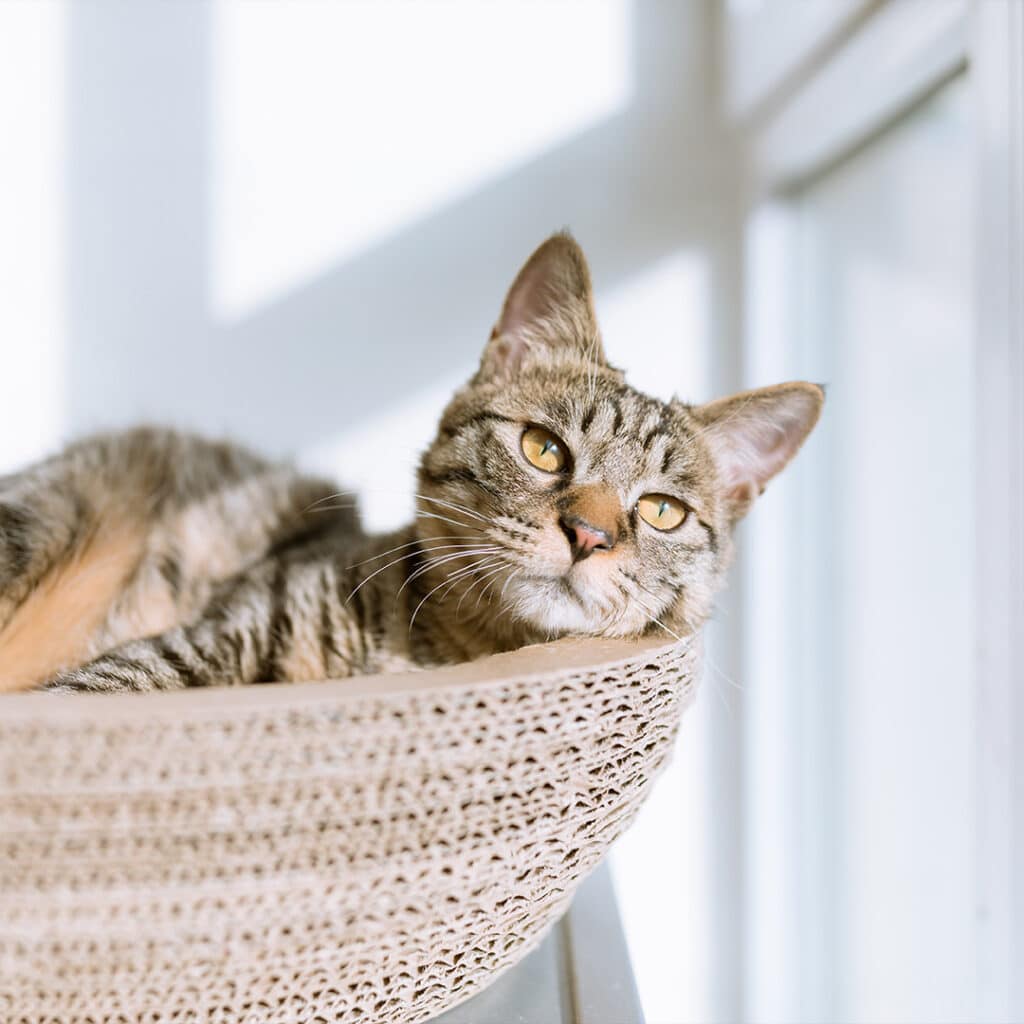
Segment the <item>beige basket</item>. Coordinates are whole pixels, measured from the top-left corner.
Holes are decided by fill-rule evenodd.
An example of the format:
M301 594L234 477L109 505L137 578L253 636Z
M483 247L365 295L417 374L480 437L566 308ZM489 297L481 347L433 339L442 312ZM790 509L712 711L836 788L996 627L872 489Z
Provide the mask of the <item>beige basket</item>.
M425 1020L473 994L534 947L637 810L668 754L682 713L694 693L697 643L559 642L444 670L322 683L126 696L23 695L0 698L0 1016L6 1022L226 1022L411 1023Z

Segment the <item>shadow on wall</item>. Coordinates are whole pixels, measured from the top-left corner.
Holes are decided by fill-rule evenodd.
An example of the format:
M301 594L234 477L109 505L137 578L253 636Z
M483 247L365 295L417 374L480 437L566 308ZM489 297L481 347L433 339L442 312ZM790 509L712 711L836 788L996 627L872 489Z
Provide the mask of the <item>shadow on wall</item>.
M701 4L638 0L628 8L631 90L626 106L530 160L461 195L233 322L217 322L211 302L212 131L215 7L144 0L131 4L95 2L70 5L67 29L70 233L68 276L71 333L67 427L73 432L143 419L166 421L244 438L272 452L300 450L423 388L425 384L475 360L516 268L534 246L553 229L569 225L589 253L599 291L614 286L682 247L708 255L713 320L729 255L717 252L727 172L711 120L708 8ZM530 61L517 54L494 54L495 73L528 75ZM451 27L438 19L439 59L458 60L461 41L442 38ZM543 32L543 6L520 8ZM288 100L286 67L269 65L266 74L282 76L282 95ZM566 68L589 57L582 52L566 54ZM366 97L348 96L338 103L365 103ZM416 175L416 156L410 154L408 175Z

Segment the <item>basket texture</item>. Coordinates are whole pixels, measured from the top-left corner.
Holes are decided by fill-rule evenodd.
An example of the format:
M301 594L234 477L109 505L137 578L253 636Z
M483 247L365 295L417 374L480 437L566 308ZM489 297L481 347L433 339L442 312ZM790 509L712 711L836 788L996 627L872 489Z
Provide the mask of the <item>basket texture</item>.
M699 645L660 642L561 642L438 671L321 683L170 694L68 697L21 695L0 699L0 1020L14 1024L222 1022L351 1024L421 1022L471 995L531 950L634 815L671 748L681 713L693 695Z

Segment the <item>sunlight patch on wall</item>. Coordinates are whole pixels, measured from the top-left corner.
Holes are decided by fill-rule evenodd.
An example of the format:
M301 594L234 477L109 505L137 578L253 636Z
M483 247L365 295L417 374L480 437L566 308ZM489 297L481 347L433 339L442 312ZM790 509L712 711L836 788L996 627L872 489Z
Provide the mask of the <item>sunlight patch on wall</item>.
M685 401L702 401L708 399L708 273L706 263L699 255L681 251L669 255L609 292L598 294L596 304L607 356L612 364L625 370L628 382L640 390L666 400L676 395Z
M488 0L453 0L419 5L401 0L349 0L345 3L219 0L215 8L213 58L212 304L219 319L234 320L298 287L441 206L625 107L630 89L628 6L625 0Z
M4 140L3 159L4 186L0 194L0 279L5 283L0 318L0 473L7 472L52 450L60 439L62 424L62 375L64 360L63 270L64 212L63 151L64 129L64 5L53 0L16 0L0 4L0 138Z

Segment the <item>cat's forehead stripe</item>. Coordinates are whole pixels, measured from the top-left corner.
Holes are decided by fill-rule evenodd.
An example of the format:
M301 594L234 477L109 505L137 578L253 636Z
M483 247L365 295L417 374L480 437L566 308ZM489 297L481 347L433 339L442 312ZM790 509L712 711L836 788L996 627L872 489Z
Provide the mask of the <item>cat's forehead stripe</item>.
M622 427L623 423L623 414L621 405L613 395L610 400L614 413L614 417L612 427L613 434L618 434Z
M574 387L551 393L551 381L544 379L546 394L538 387L521 390L515 386L490 393L464 413L441 434L459 444L458 450L429 468L447 479L457 466L465 471L467 460L483 478L516 471L515 459L506 451L510 438L499 441L496 433L534 423L552 431L566 443L567 454L581 473L610 473L627 489L643 478L670 492L690 496L701 486L699 451L690 443L692 430L683 406L672 406L630 388L616 379L579 377ZM495 453L501 453L500 466L494 463Z
M606 404L597 403L586 411L584 421L589 425L596 420L604 430L604 437L599 438L609 444L620 445L631 443L639 445L637 456L647 463L651 471L660 470L664 475L677 457L676 445L683 424L674 422L669 411L665 406L637 393L624 390L618 395L608 396Z

